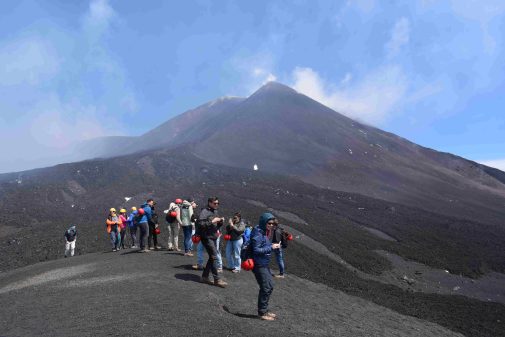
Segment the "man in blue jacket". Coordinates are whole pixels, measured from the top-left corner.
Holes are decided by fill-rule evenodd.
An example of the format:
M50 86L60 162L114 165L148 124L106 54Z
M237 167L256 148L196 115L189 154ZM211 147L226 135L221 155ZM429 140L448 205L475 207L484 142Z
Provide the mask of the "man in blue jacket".
M144 214L139 216L139 220L137 221L140 232L139 242L140 248L140 252L150 252L146 247L146 241L148 234L149 228L148 224L152 217L152 211L151 206L155 205L153 199L149 199L139 208L143 209Z
M258 315L262 320L271 321L275 320L276 314L268 312L268 305L269 299L274 287L271 272L269 268L270 261L272 250L280 248L280 243L272 244L268 238L268 232L272 230L276 220L272 213L263 213L260 218L258 226L253 229L250 236L250 244L252 248L252 254L254 262L254 267L253 272L260 288L258 298Z

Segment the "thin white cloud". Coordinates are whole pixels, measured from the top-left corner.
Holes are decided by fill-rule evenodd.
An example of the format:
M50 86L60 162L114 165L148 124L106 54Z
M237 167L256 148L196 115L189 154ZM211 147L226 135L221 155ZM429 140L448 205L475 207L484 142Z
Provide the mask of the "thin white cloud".
M380 124L387 120L396 110L399 105L405 97L408 85L406 76L403 73L401 68L397 66L385 66L368 75L368 76L350 85L344 86L335 86L323 80L319 74L310 68L296 68L293 72L293 80L292 85L294 89L316 100L349 117L366 123L375 125Z
M90 2L89 11L85 17L87 24L94 26L108 26L110 22L116 15L115 11L109 4L107 0L94 0Z
M369 13L375 8L376 4L376 0L351 0L353 1L348 1L346 4L347 7L351 7L351 6L365 13Z
M19 40L12 41L4 45L0 50L0 86L25 85L37 85L44 81L49 80L59 71L59 62L57 53L49 42L35 36L33 37L25 37Z
M496 160L492 160L480 161L481 164L491 167L496 168L500 170L505 172L505 159L498 159Z
M80 141L108 135L118 135L122 133L120 128L111 119L101 114L95 106L85 106L81 104L69 103L62 102L60 98L56 95L52 95L33 106L34 113L36 110L36 116L32 119L29 130L33 139L39 144L61 150L69 148L73 144Z
M123 134L124 126L121 116L130 116L139 109L135 93L130 85L127 71L110 51L107 40L115 31L112 23L119 22L120 18L106 0L92 0L88 9L81 17L80 26L78 30L58 29L58 34L51 34L55 23L48 23L48 34L43 35L34 30L0 44L0 94L2 98L0 105L0 143L9 144L12 139L16 139L16 147L3 146L0 157L0 172L7 172L57 164L69 158L76 160L84 159L71 153L74 145L84 140L97 137ZM95 93L100 92L99 98Z
M235 69L236 73L242 77L241 82L243 83L241 87L234 89L234 93L240 96L246 96L251 94L261 86L271 81L276 81L277 77L274 71L274 61L271 53L267 51L262 51L247 57L238 56L231 60L232 67Z
M408 44L410 37L410 23L408 19L403 17L397 21L392 31L390 40L386 43L385 48L387 52L388 58L392 58L399 54L402 48L403 47Z
M479 23L482 35L482 41L485 53L492 54L496 51L497 45L496 40L501 38L501 36L495 36L492 31L491 27L494 20L501 17L505 14L505 2L501 0L470 1L451 0L450 4L452 9L453 13L465 19L478 22Z

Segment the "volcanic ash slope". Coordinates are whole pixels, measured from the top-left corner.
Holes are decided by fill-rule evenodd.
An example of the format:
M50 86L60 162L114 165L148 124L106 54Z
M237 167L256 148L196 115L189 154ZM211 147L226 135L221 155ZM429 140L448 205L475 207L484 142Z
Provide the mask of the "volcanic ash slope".
M270 305L272 311L277 313L279 318L276 322L262 322L255 317L258 288L252 273L243 271L236 275L225 271L224 275L230 286L225 289L199 283L200 272L191 271L190 266L195 260L163 251L140 254L128 249L120 253L97 253L42 263L0 274L0 335L13 336L185 336L207 335L245 336L288 335L299 336L461 336L438 325L407 316L356 297L350 296L325 286L292 276L276 282Z

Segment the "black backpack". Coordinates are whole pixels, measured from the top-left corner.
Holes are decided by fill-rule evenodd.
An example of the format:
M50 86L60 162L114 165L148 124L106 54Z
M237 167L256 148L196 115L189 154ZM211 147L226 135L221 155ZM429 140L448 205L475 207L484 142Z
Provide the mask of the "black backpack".
M240 255L241 261L246 261L247 259L251 259L253 258L253 254L251 240L249 240L249 241L243 244L241 250Z
M175 217L171 215L172 210L173 211L177 211L176 210L175 208L170 208L166 214L165 220L169 223L172 223L176 221L177 217L175 215Z

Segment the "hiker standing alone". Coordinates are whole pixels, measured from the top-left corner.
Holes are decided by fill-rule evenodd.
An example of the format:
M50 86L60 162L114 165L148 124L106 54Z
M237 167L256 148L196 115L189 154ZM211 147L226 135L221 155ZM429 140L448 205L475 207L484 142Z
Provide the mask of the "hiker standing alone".
M69 229L66 230L64 235L66 239L65 250L65 258L69 256L74 256L75 247L77 234L76 226L72 225Z
M273 249L279 249L281 244L277 243L272 244L266 234L268 231L272 231L276 221L275 217L270 213L263 213L259 220L259 224L251 231L250 242L254 264L253 272L260 288L258 296L258 316L263 320L271 321L275 320L276 316L274 313L270 313L268 310L269 299L273 291L274 287L272 276L269 266L271 257L271 253Z

